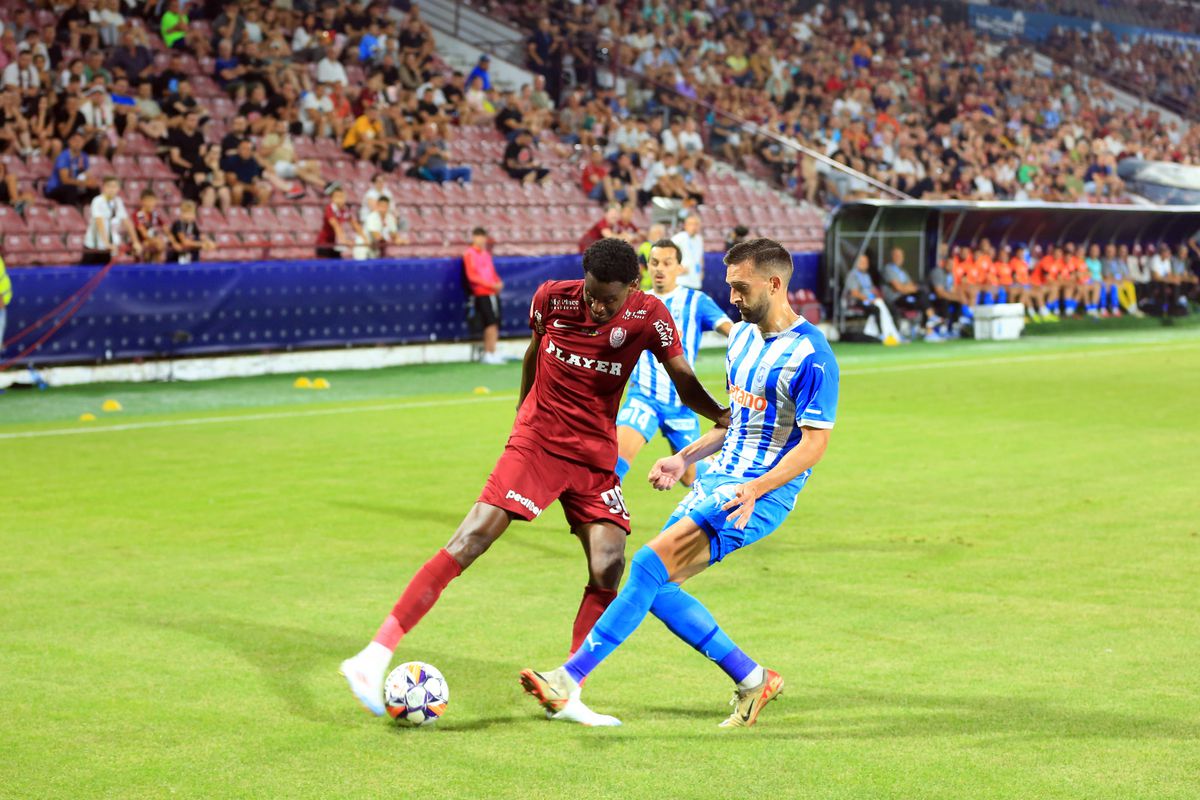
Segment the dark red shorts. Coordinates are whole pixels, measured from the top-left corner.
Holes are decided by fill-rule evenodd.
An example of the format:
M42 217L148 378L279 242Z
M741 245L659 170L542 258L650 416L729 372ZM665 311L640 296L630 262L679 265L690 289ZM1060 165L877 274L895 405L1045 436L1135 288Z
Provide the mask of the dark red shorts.
M557 498L571 527L598 521L610 522L629 533L630 517L624 502L620 483L613 471L599 469L561 458L525 439L510 439L477 501L504 509L528 521L535 519Z

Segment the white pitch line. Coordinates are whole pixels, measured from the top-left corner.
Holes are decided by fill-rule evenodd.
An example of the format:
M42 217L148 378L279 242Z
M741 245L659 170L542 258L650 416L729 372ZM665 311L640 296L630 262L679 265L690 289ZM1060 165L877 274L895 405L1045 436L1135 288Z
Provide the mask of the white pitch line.
M103 433L120 431L246 421L301 418L365 412L403 410L419 408L461 405L514 399L515 395L503 394L485 398L463 398L438 401L418 401L344 407L192 418L131 423L89 428L51 429L39 431L0 433L0 440Z
M1049 353L1031 354L1015 356L1000 356L972 359L942 360L854 369L852 368L839 371L842 376L937 369L949 367L969 367L979 365L991 365L1060 360L1077 357L1093 357L1131 353L1158 352L1200 348L1200 339L1192 342L1165 344L1157 346L1127 347L1100 349L1083 349Z
M499 394L484 398L463 398L434 401L413 401L331 408L285 411L139 422L90 428L84 427L51 429L36 431L0 433L0 440L80 435L181 426L314 417L344 414L464 405L515 399L514 394ZM1071 359L1078 357L1092 357L1147 352L1158 352L1198 348L1200 343L1199 339L1192 342L1156 346L1095 349L1078 349L1052 353L932 361L842 370L841 375L857 376L883 373Z

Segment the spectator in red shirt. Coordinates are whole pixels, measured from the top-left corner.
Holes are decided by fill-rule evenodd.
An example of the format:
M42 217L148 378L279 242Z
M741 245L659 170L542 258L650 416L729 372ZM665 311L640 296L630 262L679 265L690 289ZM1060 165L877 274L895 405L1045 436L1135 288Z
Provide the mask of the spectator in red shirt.
M598 150L593 150L588 164L583 168L581 180L583 191L592 199L607 203L625 203L629 197L624 185L616 185L609 173L609 169L602 152Z
M140 194L140 208L133 214L133 223L143 246L143 261L154 263L165 262L167 249L166 220L157 207L157 198L153 190L147 189Z
M505 364L505 359L496 352L499 335L500 315L500 293L503 288L503 282L496 271L491 254L487 248L487 231L480 226L472 230L472 242L463 255L463 261L465 281L472 296L474 316L483 331L483 352L480 363L492 365Z
M351 234L355 234L365 240L365 235L357 218L351 211L346 202L345 190L339 187L332 191L330 204L324 209L323 224L317 238L316 255L320 258L340 259L350 252L354 239Z
M621 215L621 206L614 203L607 207L604 217L588 229L580 239L579 246L581 253L597 241L603 238L611 238L618 237L618 227Z

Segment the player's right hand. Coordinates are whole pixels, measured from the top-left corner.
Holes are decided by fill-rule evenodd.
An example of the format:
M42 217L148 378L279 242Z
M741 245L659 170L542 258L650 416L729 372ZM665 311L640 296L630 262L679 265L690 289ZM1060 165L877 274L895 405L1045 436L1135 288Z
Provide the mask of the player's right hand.
M656 489L662 491L669 490L679 481L686 469L686 464L682 456L676 454L659 459L649 472L648 479L651 485Z

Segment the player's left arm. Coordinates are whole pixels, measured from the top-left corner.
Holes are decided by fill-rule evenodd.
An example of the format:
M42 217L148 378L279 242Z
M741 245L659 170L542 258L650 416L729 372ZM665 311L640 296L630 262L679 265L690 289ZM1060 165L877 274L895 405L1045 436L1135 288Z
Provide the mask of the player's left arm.
M664 368L675 387L683 403L692 410L709 419L719 426L727 428L731 422L729 409L718 404L700 382L685 357L681 354L662 362Z
M803 431L801 441L792 449L783 455L771 469L759 477L737 486L732 497L722 508L730 512L727 519L738 530L744 529L752 517L756 500L765 494L795 479L817 464L825 453L835 420L838 401L840 376L837 362L830 356L814 354L795 375L787 391L796 408L795 424Z
M831 433L831 429L802 426L803 434L801 442L781 458L773 468L763 475L736 487L735 494L722 508L731 512L727 518L739 530L744 529L751 518L757 498L793 480L817 464L825 453Z
M722 322L717 324L713 330L726 337L728 337L733 324L731 320L727 319Z

